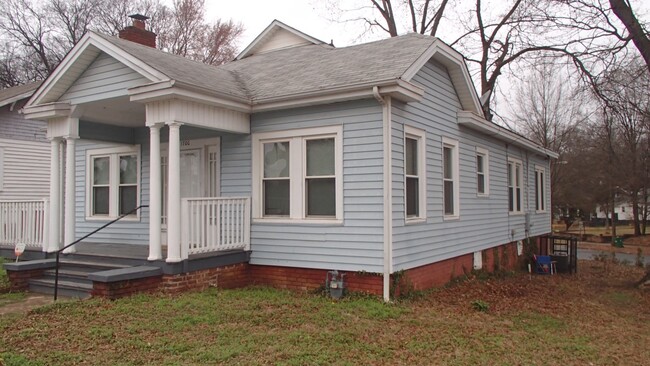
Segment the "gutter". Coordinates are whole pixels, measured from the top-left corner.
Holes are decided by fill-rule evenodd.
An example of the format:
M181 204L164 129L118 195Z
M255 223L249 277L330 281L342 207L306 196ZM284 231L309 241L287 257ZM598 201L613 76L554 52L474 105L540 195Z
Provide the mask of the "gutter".
M392 163L391 148L391 96L382 97L377 86L373 86L373 94L376 100L382 105L383 125L383 192L384 204L383 221L384 225L383 238L383 298L385 302L390 302L390 277L392 270L392 249L393 245L392 230L392 171L391 167Z

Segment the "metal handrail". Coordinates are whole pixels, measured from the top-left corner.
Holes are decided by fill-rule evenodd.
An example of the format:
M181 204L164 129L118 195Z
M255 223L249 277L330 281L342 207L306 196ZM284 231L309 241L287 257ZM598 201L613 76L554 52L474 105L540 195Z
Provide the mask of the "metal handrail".
M58 289L59 266L60 262L60 253L66 249L78 243L94 234L107 227L122 219L123 218L132 214L139 210L139 209L149 207L148 205L141 205L126 213L118 217L79 239L63 247L56 251L55 281L54 288L54 301L57 301Z

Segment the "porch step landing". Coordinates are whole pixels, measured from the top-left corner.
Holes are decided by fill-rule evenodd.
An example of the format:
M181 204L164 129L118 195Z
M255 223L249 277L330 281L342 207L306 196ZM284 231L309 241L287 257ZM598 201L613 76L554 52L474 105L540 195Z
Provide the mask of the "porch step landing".
M61 296L77 298L90 298L93 288L93 283L88 277L89 274L109 270L127 268L131 266L127 264L109 263L94 261L88 258L82 259L62 259L60 262L59 272L58 293ZM55 269L51 269L44 272L43 277L29 280L29 290L33 292L53 295L56 273Z

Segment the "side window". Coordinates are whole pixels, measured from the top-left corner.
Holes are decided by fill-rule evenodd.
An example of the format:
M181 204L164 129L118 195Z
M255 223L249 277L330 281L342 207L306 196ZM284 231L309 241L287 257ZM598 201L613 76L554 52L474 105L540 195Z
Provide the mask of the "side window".
M443 138L443 146L442 150L443 164L443 210L445 218L458 218L459 214L459 169L458 146L458 141Z
M545 190L546 184L546 178L545 169L542 167L535 167L535 188L536 212L542 212L546 211L546 194Z
M523 205L522 182L523 182L522 161L515 159L509 159L507 169L508 197L508 201L509 213L521 213Z
M478 147L476 149L476 178L477 196L489 196L489 154L488 150Z
M420 220L426 218L426 135L424 131L405 126L404 149L404 163L405 167L404 174L405 200L406 220Z

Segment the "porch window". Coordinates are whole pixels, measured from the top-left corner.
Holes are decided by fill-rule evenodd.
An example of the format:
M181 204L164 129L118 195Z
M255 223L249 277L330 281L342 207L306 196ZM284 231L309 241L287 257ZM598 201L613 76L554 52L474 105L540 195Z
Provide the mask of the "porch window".
M90 217L101 218L113 218L131 211L138 206L139 198L139 170L140 162L139 146L127 146L98 150L87 150L87 156L89 176L89 186L87 190L88 212Z
M313 223L323 219L327 222L342 218L342 167L341 128L338 126L253 134L253 164L254 168L253 211L254 217L272 220L308 220Z
M404 150L405 178L405 199L406 221L421 220L426 218L426 152L425 131L405 126Z
M458 142L443 137L443 209L445 219L454 219L459 217L459 171L458 146Z
M523 199L522 188L523 177L522 162L516 159L509 159L507 171L508 189L509 213L522 213L522 203Z

